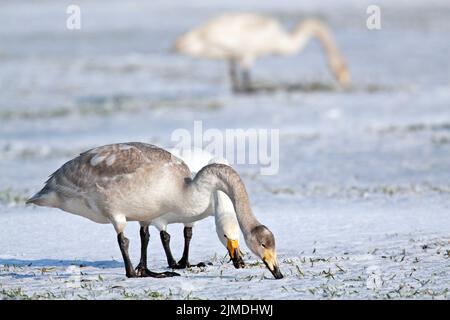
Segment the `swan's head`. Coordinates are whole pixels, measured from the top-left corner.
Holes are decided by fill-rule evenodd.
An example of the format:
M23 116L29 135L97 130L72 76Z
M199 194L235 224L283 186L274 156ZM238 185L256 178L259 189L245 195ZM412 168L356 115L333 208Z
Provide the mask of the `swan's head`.
M188 32L183 35L176 40L174 45L174 49L176 52L192 56L196 56L201 55L204 50L204 46L203 43L198 35L194 32Z
M339 59L339 60L331 64L331 68L336 78L341 86L341 87L345 88L349 86L351 78L350 72L345 62L341 59Z
M226 246L231 260L236 269L242 268L246 267L239 247L239 228L232 202L226 194L220 191L218 191L215 196L216 202L216 229L219 236L223 232L223 238L221 238L222 243ZM210 160L208 164L220 164L229 165L229 162L225 158L215 157Z
M275 246L275 239L272 233L268 228L263 225L259 225L252 229L249 236L246 239L247 245L253 253L261 258L266 266L270 271L275 278L278 279L284 278L279 268Z

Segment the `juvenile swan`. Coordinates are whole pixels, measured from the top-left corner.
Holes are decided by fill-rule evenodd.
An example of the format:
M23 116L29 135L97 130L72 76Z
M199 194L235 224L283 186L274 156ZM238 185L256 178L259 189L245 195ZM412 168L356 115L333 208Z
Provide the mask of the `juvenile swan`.
M189 259L189 248L193 229L195 222L211 216L215 217L216 232L219 239L227 250L235 268L240 268L245 266L239 246L239 227L233 205L231 201L226 194L221 191L217 191L212 194L211 202L206 211L197 216L189 215L183 216L172 213L167 214L153 220L151 224L159 230L162 244L164 249L169 267L177 269L185 268L190 266ZM173 257L170 247L170 235L167 231L167 224L184 223L184 228L183 232L185 243L182 258L177 263ZM198 164L203 159L199 156L194 159L184 159L191 170L195 166L194 161ZM210 160L208 164L219 163L229 165L225 159L214 158ZM196 266L201 266L205 263L200 263ZM203 162L202 167L204 166L205 162Z
M236 171L229 166L221 164L211 164L203 167L192 180L190 170L184 162L165 150L150 144L131 142L101 146L87 151L66 163L49 177L43 189L26 202L42 206L55 207L74 214L83 216L97 223L111 223L115 228L119 245L123 258L127 277L164 277L178 275L172 272L155 273L147 269L147 247L149 239L148 227L152 220L170 212L181 215L199 215L209 207L212 193L222 190L231 200L247 245L254 254L261 258L276 279L283 277L280 271L275 248L275 240L271 231L257 220L251 209L246 188ZM139 265L134 269L128 253L129 240L124 236L124 230L128 221L138 221L141 225L140 233L141 241L141 257Z
M342 86L348 86L350 79L350 74L343 58L337 47L327 26L319 20L313 19L307 19L297 25L291 33L285 31L281 25L274 19L262 15L247 13L234 13L230 14L224 14L209 21L204 24L189 31L178 38L175 43L175 50L180 53L199 58L221 59L229 61L231 82L234 91L251 91L250 74L250 69L256 59L270 55L292 55L302 51L311 38L317 38L324 48L330 69ZM241 71L240 80L237 70L237 66Z

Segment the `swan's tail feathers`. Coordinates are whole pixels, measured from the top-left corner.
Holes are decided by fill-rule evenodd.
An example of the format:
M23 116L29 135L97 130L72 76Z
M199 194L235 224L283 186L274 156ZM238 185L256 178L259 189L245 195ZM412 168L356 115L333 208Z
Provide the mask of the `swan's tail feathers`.
M56 205L57 199L58 198L56 192L47 186L46 185L43 189L34 195L29 199L26 202L26 204L34 204L39 206L43 206L52 207Z

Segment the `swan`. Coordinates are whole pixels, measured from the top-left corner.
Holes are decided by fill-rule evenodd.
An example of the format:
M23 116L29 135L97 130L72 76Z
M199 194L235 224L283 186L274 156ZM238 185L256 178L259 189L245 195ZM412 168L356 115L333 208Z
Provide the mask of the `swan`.
M176 272L166 272L158 273L150 271L147 267L147 248L149 240L149 226L152 220L169 213L174 213L181 216L198 215L206 211L211 203L211 195L217 191L222 191L231 199L239 225L247 245L252 252L261 259L276 279L282 278L275 247L275 239L273 233L258 221L252 211L245 186L237 172L229 166L221 164L210 164L202 168L192 180L189 168L182 160L165 150L154 145L136 142L105 145L91 149L64 164L50 176L41 190L29 199L27 203L42 206L58 208L64 211L87 218L97 223L112 224L117 234L117 239L124 262L126 277L154 277L159 278L177 276ZM128 221L140 222L141 256L138 266L134 269L128 253L129 241L123 234Z
M233 205L231 201L226 194L221 191L215 191L211 198L211 203L205 211L199 215L195 216L190 215L186 216L181 216L174 213L169 213L153 220L151 224L158 229L169 267L176 269L182 269L190 266L189 259L189 247L192 236L192 232L195 222L210 216L215 216L216 233L219 239L228 251L231 260L236 268L240 268L245 266L239 247L239 227ZM173 257L170 247L170 235L167 231L167 224L184 223L184 228L183 232L185 241L183 253L181 260L177 263ZM209 160L208 164L218 163L226 165L230 165L225 159L216 158ZM191 169L196 165L192 161L187 161L183 159ZM204 263L200 263L196 266L204 266ZM210 158L213 155L209 154Z
M324 23L315 19L307 19L297 25L291 33L286 32L283 28L275 19L257 14L245 13L229 13L217 17L194 29L183 34L175 41L174 48L177 52L190 56L200 58L220 59L229 61L229 70L233 91L251 91L250 69L256 59L270 55L292 55L299 52L304 48L311 38L317 38L321 43L325 51L330 69L341 85L346 88L350 81L350 73L343 58L336 45L329 29Z

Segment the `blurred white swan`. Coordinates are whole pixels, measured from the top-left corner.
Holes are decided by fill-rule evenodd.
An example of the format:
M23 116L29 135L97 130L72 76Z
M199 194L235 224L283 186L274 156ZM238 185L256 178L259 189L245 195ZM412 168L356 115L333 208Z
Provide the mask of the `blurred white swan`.
M175 50L180 53L199 58L223 59L229 62L232 85L234 91L251 91L250 75L249 71L256 59L269 55L292 55L299 52L304 48L311 38L317 38L321 43L325 51L330 69L341 85L345 87L350 83L350 73L342 56L337 47L329 29L324 23L315 19L307 19L297 25L291 33L286 32L276 20L262 15L246 13L239 13L235 14L225 14L211 20L179 37L175 43Z

